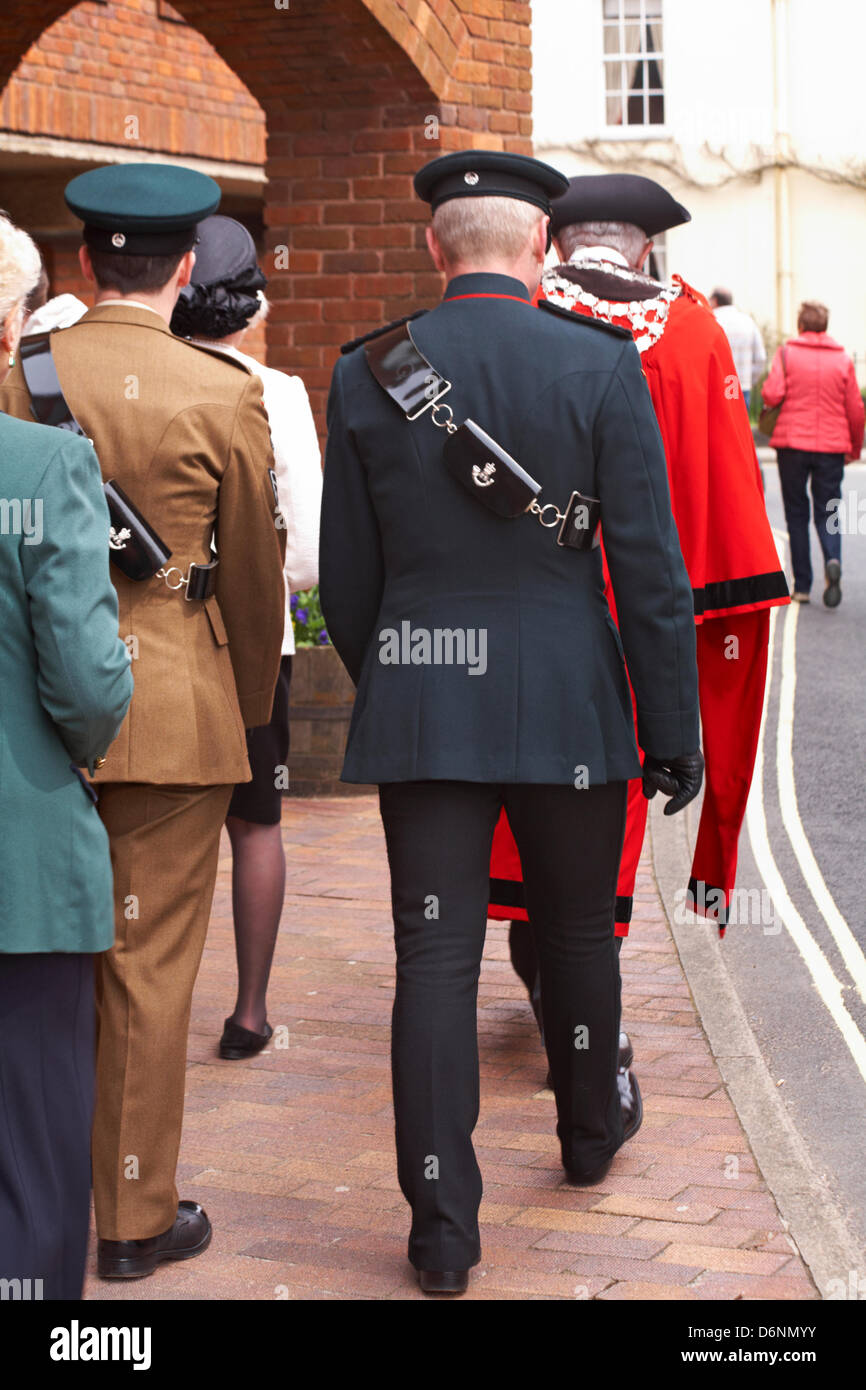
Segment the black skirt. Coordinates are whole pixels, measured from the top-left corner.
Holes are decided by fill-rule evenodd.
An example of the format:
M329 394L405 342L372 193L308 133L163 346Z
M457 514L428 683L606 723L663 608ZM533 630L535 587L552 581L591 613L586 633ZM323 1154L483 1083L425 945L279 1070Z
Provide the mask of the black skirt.
M285 776L279 778L280 771L287 767L289 744L289 692L292 655L284 655L281 660L270 723L247 732L247 746L252 775L251 782L236 784L227 814L249 822L268 825L279 824L281 817L281 790L276 781L285 782Z

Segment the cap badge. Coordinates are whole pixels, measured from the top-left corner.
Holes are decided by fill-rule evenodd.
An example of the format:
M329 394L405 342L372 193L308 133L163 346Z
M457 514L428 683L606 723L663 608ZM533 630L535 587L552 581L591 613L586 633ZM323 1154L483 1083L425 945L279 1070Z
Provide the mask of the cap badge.
M126 235L120 232L116 232L111 237L113 247L120 249L126 244Z
M109 548L113 550L122 550L126 548L126 542L132 538L132 533L128 528L124 527L117 531L114 527L110 527Z
M471 171L467 171L464 175L464 181L467 185L474 186L479 182L479 176L477 172Z

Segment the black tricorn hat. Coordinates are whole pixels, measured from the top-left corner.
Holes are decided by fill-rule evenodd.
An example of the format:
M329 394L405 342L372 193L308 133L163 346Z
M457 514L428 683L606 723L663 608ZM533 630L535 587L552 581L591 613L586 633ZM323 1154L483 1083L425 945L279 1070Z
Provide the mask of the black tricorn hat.
M618 173L614 174L581 176L570 179L567 191L553 203L551 226L555 236L565 226L586 222L621 222L636 225L650 238L662 232L690 221L692 216L666 189L653 180L640 175Z
M430 204L434 212L442 203L457 197L495 196L516 198L536 205L547 214L551 214L551 200L565 192L568 186L567 177L551 166L529 156L501 151L470 149L450 153L427 163L414 177L414 188L419 197Z

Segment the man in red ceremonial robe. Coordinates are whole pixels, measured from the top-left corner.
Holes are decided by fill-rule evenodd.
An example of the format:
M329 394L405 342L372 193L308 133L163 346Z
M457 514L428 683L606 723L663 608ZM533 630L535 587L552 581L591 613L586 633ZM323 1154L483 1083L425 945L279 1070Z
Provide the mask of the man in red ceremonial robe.
M573 178L566 193L553 203L552 228L561 263L544 274L539 293L556 305L630 329L639 350L665 449L673 513L694 596L703 748L706 764L705 794L685 905L717 922L723 936L736 875L737 845L754 767L766 677L770 607L790 601L770 528L750 426L728 341L703 296L676 275L668 287L644 272L656 234L690 220L690 214L652 179L620 174ZM491 864L491 917L511 920L511 961L529 989L536 1016L540 1017L535 950L523 898L519 856L504 812L495 833ZM630 783L626 831L617 889L616 935L628 935L636 873L645 831L647 807L639 778ZM622 1074L632 1061L627 1036L621 1035ZM616 621L615 598L605 565L606 597Z

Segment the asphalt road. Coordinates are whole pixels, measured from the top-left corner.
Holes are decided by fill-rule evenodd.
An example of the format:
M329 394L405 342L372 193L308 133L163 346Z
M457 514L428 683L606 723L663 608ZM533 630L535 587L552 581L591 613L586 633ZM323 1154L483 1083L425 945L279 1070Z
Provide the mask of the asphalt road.
M771 684L764 736L762 801L755 788L741 839L738 888L771 892L754 918L729 927L722 949L731 979L786 1108L818 1172L823 1174L864 1254L858 1275L866 1281L866 1006L866 979L850 937L866 952L866 520L866 464L847 467L844 490L862 500L861 533L842 536L843 602L835 612L822 606L823 565L814 531L812 604L776 612ZM768 513L780 539L786 535L776 467L765 463ZM780 721L794 678L793 721L793 789L790 782L790 758L777 745ZM760 839L761 810L766 824L766 843ZM795 635L785 629L796 618ZM848 942L847 962L840 942Z

